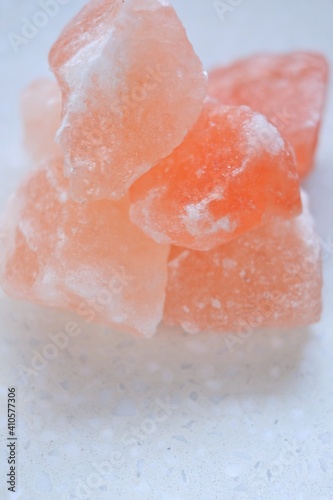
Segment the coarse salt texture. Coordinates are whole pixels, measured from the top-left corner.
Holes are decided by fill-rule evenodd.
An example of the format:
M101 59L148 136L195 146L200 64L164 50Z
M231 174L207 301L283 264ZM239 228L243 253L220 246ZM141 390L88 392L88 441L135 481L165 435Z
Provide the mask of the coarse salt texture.
M24 145L32 161L37 163L44 160L56 157L62 158L63 154L62 148L55 140L55 136L60 124L61 118L61 93L57 82L46 78L33 81L23 92L21 98L21 112L23 121L24 135Z
M1 231L4 235L0 272L0 283L7 294L15 298L32 301L57 308L74 310L89 322L95 321L147 336L153 335L162 318L167 276L167 262L169 247L157 244L145 235L130 222L128 214L129 203L126 197L120 201L104 200L80 205L68 197L68 182L63 175L63 164L56 161L50 161L32 172L19 188L10 201L2 220Z
M208 250L227 242L247 231L277 217L288 218L298 215L301 211L299 180L292 150L284 141L276 128L263 116L244 106L222 106L211 99L207 99L200 117L181 145L136 182L130 190L131 202L130 216L133 222L149 236L159 243L167 243L199 250Z
M278 220L249 232L233 241L207 252L200 252L177 247L172 248L169 263L167 293L164 316L165 323L169 325L181 325L186 332L194 333L204 330L210 330L240 334L252 332L255 327L296 327L310 324L319 320L321 311L322 272L320 243L314 232L313 221L305 201L303 214L289 221Z
M65 174L70 178L70 193L75 200L81 202L89 199L122 198L134 181L179 145L200 114L207 91L206 77L201 64L188 39L184 28L170 4L164 0L93 0L69 23L51 50L49 61L61 87L63 98L63 116L58 138L65 152Z
M217 68L209 73L209 94L218 99L222 104L239 105L247 105L266 116L279 130L282 135L293 147L296 155L298 170L301 178L305 177L312 169L318 140L328 83L328 65L326 59L320 54L304 52L293 52L284 55L272 54L254 56L235 62L228 66Z

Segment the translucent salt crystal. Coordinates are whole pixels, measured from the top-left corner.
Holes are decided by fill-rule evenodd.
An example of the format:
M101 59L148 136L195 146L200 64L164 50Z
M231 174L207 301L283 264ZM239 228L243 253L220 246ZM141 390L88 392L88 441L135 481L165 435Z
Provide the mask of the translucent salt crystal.
M168 246L158 245L134 226L128 218L129 203L126 197L120 201L106 200L79 205L68 197L68 181L63 178L63 164L52 161L32 172L21 185L11 200L3 217L2 230L6 237L2 244L4 253L0 268L0 283L7 294L15 298L32 301L57 308L74 310L88 322L96 321L148 336L154 334L157 326L162 319L167 273Z
M93 0L70 22L50 52L50 65L56 75L63 93L63 117L58 136L65 152L65 173L70 179L71 196L78 201L90 199L121 198L134 181L179 145L200 114L206 93L206 78L200 61L187 38L186 33L174 10L166 0Z
M309 173L313 166L328 83L328 66L324 57L319 54L303 52L294 52L289 54L281 55L270 54L253 56L234 63L229 66L218 68L209 74L209 93L224 104L240 105L244 104L267 116L278 129L283 136L294 148L296 154L299 173L302 178Z
M199 119L180 146L137 181L131 188L131 220L148 235L160 243L167 243L199 250L207 250L229 241L249 230L276 217L288 218L298 215L301 211L301 205L298 176L295 165L293 153L274 126L268 122L264 116L254 112L249 107L221 106L213 100L207 99Z
M55 136L61 120L61 93L57 82L47 78L37 80L30 84L23 92L21 98L21 110L24 128L24 141L25 147L31 159L37 162L50 158L63 156L62 147L55 141Z
M190 333L206 330L247 334L257 327L292 327L310 324L320 320L322 277L320 243L314 231L312 218L305 203L304 213L296 218L286 221L278 220L249 232L233 241L207 252L202 252L173 247L170 255L167 292L164 319L168 325L180 325Z

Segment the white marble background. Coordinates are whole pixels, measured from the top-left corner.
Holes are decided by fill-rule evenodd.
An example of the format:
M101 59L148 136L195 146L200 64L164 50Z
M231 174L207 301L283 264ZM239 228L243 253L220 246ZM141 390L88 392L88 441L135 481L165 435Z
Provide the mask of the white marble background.
M0 499L13 498L28 500L88 499L109 500L333 500L333 226L333 154L332 150L333 106L330 98L318 154L317 169L306 183L325 252L324 311L322 321L313 327L292 331L256 332L230 350L223 336L212 334L192 336L164 329L152 340L144 341L88 324L72 315L58 313L39 307L13 301L0 294ZM218 16L211 0L173 0L174 5L185 25L196 49L207 67L258 51L284 51L294 49L310 49L324 52L333 66L333 0L227 0L219 2L230 7L224 16ZM48 73L47 56L49 48L64 24L83 3L79 0L63 0L56 17L48 19L46 25L16 53L8 40L8 32L21 33L23 16L31 19L40 8L37 0L0 0L0 146L0 208L18 182L26 164L20 147L21 133L17 102L20 90L34 78ZM5 484L6 462L5 434L7 386L16 385L18 392L19 473L17 494L7 496ZM82 332L56 353L55 358L38 365L37 356L50 342L49 334L62 332L70 320L78 323ZM22 368L33 365L38 368L29 381L22 377Z

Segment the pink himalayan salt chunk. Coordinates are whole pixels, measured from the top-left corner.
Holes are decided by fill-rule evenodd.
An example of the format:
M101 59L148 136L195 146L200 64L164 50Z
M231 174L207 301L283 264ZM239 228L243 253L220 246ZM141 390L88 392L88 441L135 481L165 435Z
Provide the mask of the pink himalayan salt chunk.
M51 50L49 58L52 69L56 75L63 93L63 118L58 137L65 151L65 173L70 179L71 197L80 202L88 199L121 198L134 181L179 145L200 114L206 93L206 77L200 61L187 38L185 30L169 2L162 0L93 0L71 21Z
M57 82L46 78L37 80L30 84L23 92L21 98L21 109L24 125L24 143L27 151L32 160L39 162L48 158L62 157L63 153L61 147L55 140L55 136L60 124L61 118L61 93Z
M302 52L293 52L285 55L258 55L247 58L234 63L229 66L218 68L209 73L209 94L220 100L222 104L247 105L268 117L271 122L275 125L283 136L294 148L297 160L298 170L301 178L305 177L313 167L315 154L325 101L328 81L328 64L321 54Z
M87 322L96 321L147 336L153 335L162 318L167 276L167 262L169 247L157 244L147 237L130 222L128 214L129 202L125 198L120 201L104 200L81 205L68 198L68 181L63 178L63 163L50 162L31 174L21 185L9 204L3 219L2 230L6 236L3 261L0 267L0 282L5 292L14 298L32 301L57 308L74 310L85 318Z
M231 242L208 252L201 252L173 247L170 255L167 290L164 319L168 325L180 325L188 332L194 333L201 330L212 330L220 332L245 333L256 327L296 327L316 322L320 319L322 278L320 244L314 232L313 222L306 205L304 213L297 218L287 221L277 220L254 230Z
M131 220L148 235L160 243L168 243L198 250L208 250L227 242L249 230L276 217L288 218L298 215L301 211L301 205L298 176L292 151L286 144L275 127L267 121L264 116L254 112L249 107L220 106L215 101L207 99L199 119L182 144L156 166L139 179L131 188Z

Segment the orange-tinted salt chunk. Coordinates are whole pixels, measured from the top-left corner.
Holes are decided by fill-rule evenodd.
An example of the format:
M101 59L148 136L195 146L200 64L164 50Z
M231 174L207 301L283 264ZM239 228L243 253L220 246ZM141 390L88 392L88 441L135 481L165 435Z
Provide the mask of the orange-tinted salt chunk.
M63 153L61 147L55 140L55 136L60 124L61 118L61 93L57 82L46 78L37 80L32 83L23 91L21 99L21 111L24 124L24 141L25 147L32 160L39 162L48 158L57 157L62 157Z
M58 139L65 150L65 173L70 179L71 196L78 201L84 201L88 199L121 198L134 181L179 145L200 114L207 91L206 77L201 63L187 37L184 28L170 4L164 0L93 0L70 22L50 52L50 64L59 82L63 95L63 117Z
M295 151L300 178L305 176L312 170L325 100L328 78L328 66L324 57L319 54L303 52L295 52L290 54L280 55L269 54L253 56L224 67L218 68L209 73L209 94L218 99L222 104L246 105L267 116L272 123L276 126L285 139L289 141Z
M313 221L305 205L305 212L297 218L287 221L277 220L254 230L235 240L208 252L201 252L173 247L171 253L169 264L167 294L164 317L166 323L170 325L180 325L188 332L196 332L202 330L212 330L222 332L243 333L260 326L273 327L292 327L310 324L319 320L321 309L321 297L322 279L320 245L313 228Z
M22 184L10 202L3 219L2 230L6 234L4 254L0 268L0 283L6 293L15 298L32 301L59 308L74 310L84 317L87 322L96 321L148 336L154 334L157 326L162 319L167 273L168 246L158 245L140 231L130 222L128 214L129 204L127 200L115 201L107 200L81 204L71 201L68 195L68 183L63 176L63 165L52 162L35 171Z
M286 144L275 127L267 121L264 116L254 112L248 107L221 106L209 98L205 103L203 111L198 121L180 146L170 155L138 180L131 188L131 220L148 235L160 243L169 243L199 250L208 250L228 241L255 227L276 217L288 218L298 215L301 210L301 205L298 176L292 151Z

